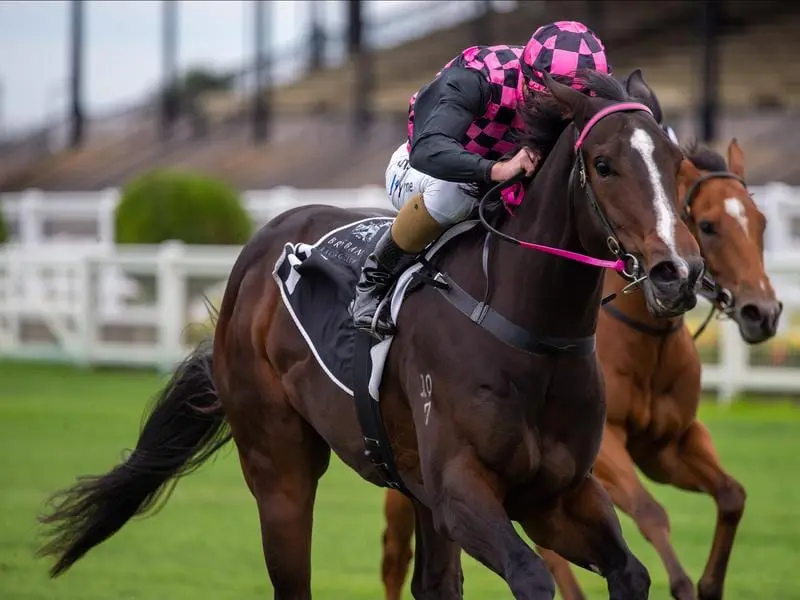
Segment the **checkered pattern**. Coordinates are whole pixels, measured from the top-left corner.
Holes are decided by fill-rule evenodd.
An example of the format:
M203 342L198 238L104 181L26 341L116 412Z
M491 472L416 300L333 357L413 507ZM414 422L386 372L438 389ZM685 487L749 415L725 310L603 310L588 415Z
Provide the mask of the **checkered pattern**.
M484 114L472 123L461 142L467 150L478 154L490 160L496 160L515 148L515 136L522 127L522 121L517 112L521 88L520 60L523 50L521 46L502 46L476 46L468 48L459 56L449 62L442 71L456 63L467 68L481 72L491 83L491 97ZM408 144L413 137L414 125L414 105L416 93L410 99L408 126Z
M591 30L581 23L572 21L561 21L538 28L525 47L504 45L470 47L448 63L436 76L454 64L481 72L491 84L492 96L485 113L474 121L461 141L465 149L495 161L514 149L516 136L523 125L517 111L525 81L534 91L545 91L541 72L546 71L557 80L580 90L582 84L575 79L576 70L586 68L611 74L611 68L607 61L603 44ZM408 148L413 138L415 93L410 99L408 123Z
M542 73L546 71L557 80L578 89L582 87L580 82L575 79L576 70L589 69L611 74L611 68L608 63L603 44L591 30L581 23L573 21L562 21L543 26L536 30L525 48L522 56L523 66L529 87L537 91L545 90Z

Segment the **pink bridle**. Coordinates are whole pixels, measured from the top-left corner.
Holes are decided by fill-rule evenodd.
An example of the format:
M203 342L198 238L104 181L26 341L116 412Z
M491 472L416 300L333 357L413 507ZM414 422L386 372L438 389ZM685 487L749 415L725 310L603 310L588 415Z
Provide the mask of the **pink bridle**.
M643 104L635 102L626 102L609 106L600 110L593 116L589 120L585 125L576 142L574 148L576 152L581 148L586 138L594 126L607 115L619 112L639 111L643 111L653 116L651 109Z
M558 256L595 267L612 269L620 273L626 273L626 260L620 256L615 260L607 260L549 246L519 240L515 240L520 246ZM586 138L596 124L605 117L613 113L635 111L643 111L653 116L652 111L644 104L633 102L626 102L612 105L602 109L589 119L579 135L574 147L576 153L580 151ZM518 182L500 193L506 201L506 197L503 192L516 188L522 192L522 184ZM585 182L585 172L581 180ZM512 199L510 203L519 204Z

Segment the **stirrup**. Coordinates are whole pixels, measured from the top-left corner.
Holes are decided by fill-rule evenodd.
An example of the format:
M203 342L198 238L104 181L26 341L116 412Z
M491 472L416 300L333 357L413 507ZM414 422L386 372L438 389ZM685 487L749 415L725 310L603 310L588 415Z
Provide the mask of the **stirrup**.
M380 318L384 310L391 309L386 305L391 303L391 296L394 286L392 286L387 294L378 304L369 327L357 327L357 330L368 334L380 342L389 337L394 336L397 332L396 324L391 320L391 314L388 315L386 331L378 331L378 325Z
M379 342L384 341L386 338L394 336L396 333L396 329L393 325L388 332L378 332L375 328L375 323L370 328L366 328L362 327L356 330L360 332L369 334L373 338Z

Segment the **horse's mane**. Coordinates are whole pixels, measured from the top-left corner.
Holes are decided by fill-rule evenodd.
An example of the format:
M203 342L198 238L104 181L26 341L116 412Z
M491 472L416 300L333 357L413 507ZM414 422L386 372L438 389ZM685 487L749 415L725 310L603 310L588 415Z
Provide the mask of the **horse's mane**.
M706 171L728 171L728 167L726 161L723 156L709 147L701 144L697 140L693 140L686 145L681 147L685 157L699 169Z
M564 116L564 107L549 93L528 93L524 101L519 104L517 111L525 126L519 136L517 147L503 158L510 158L522 147L530 148L541 156L539 166L543 165L563 132L573 120ZM575 78L583 85L591 96L618 102L628 102L633 100L622 83L611 76L592 70L583 69L576 72ZM501 198L497 197L487 201L486 206L487 215L494 215L503 209ZM470 194L480 199L495 183L471 186ZM525 180L525 186L529 184L531 180Z
M528 147L540 153L544 162L566 127L570 124L571 120L564 117L563 108L550 93L527 94L525 102L521 103L518 110L525 127L519 139L520 147ZM622 83L611 76L592 70L581 70L576 73L576 78L586 89L591 96L597 97L617 102L626 102L633 101Z

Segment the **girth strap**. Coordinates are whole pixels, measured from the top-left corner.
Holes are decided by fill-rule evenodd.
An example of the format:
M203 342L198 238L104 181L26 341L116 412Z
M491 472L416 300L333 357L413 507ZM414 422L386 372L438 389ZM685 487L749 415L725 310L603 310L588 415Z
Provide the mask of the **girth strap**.
M356 331L354 342L353 373L353 394L358 419L361 429L366 454L372 462L383 481L385 487L396 489L410 498L414 498L404 484L398 472L380 411L380 404L369 394L369 384L372 363L370 351L376 339L368 333L361 331Z

